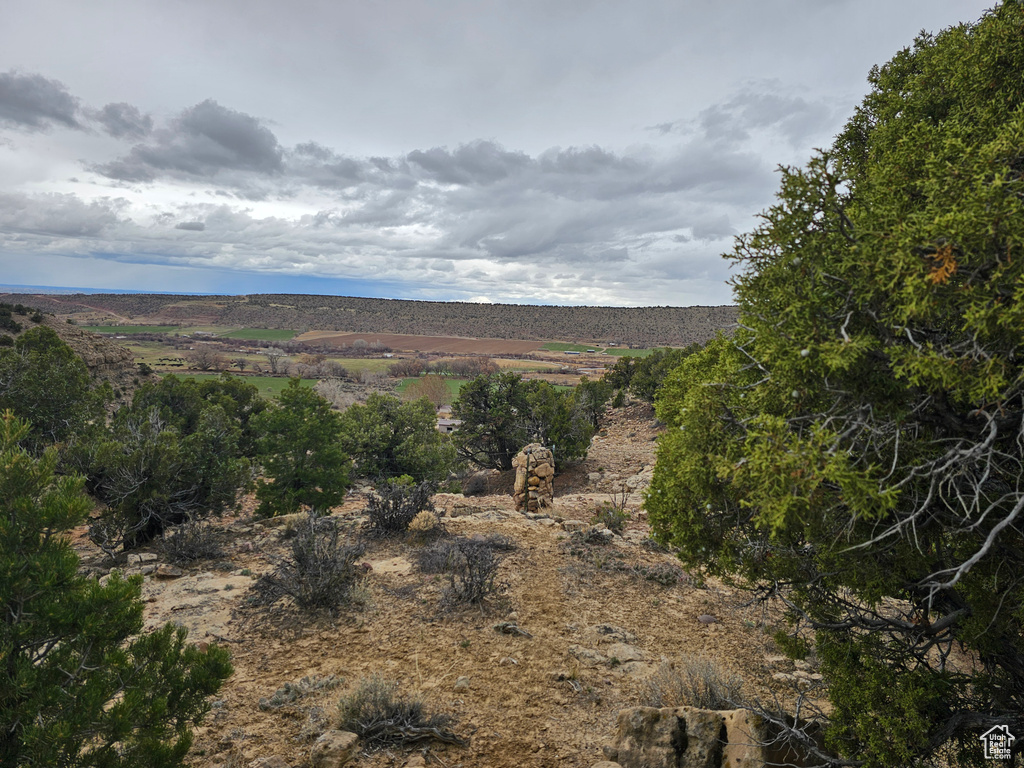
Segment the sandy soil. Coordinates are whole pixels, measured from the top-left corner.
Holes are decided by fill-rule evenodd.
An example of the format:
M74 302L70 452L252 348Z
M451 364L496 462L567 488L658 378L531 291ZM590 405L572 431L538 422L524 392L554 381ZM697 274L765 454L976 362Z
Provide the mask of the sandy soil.
M619 709L645 703L646 680L661 662L701 653L744 678L747 695L770 695L783 689L771 674L793 668L770 644L771 628L758 608L744 606L745 596L718 583L699 584L685 576L670 587L645 579L643 569L679 567L672 555L647 543L648 527L639 505L652 468L656 426L649 408L637 406L616 411L594 443L588 460L556 476L556 501L547 518L531 519L513 510L509 490L482 497L437 496L449 532L465 535L500 533L516 542L499 571L505 589L484 607L450 611L439 604L446 577L423 574L413 565L417 544L403 540L372 544L365 557L370 564L366 604L333 620L306 616L285 605L271 610L248 605L249 588L284 550L283 525L252 521L250 499L235 516L220 520L228 550L223 562L201 564L177 578L145 577L148 627L172 620L189 628L191 640L227 644L236 667L198 733L190 763L196 767L243 768L259 758L279 756L291 767L307 766L313 739L333 724L339 697L362 678L377 672L399 682L403 691L423 696L432 709L455 716L454 732L470 741L467 747L439 744L360 755L350 764L370 767L401 766L421 752L429 765L502 768L526 766L590 766L602 759L601 747L610 741ZM606 545L582 546L572 540L562 521L589 520L596 509L624 486L632 519L622 534ZM259 704L286 683L330 674L345 682L267 712ZM594 625L613 625L631 634L641 659L623 662ZM355 493L333 514L354 531L360 525L364 496ZM88 566L99 567L99 556L82 537L78 545ZM493 627L511 620L531 636L502 635ZM128 571L154 567L135 558ZM508 476L494 478L497 486L510 483Z

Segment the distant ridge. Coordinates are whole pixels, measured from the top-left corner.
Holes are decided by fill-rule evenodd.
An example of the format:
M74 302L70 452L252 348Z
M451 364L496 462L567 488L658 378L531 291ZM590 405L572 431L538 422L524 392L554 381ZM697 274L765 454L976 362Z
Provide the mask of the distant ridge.
M679 346L706 342L721 330L730 330L738 318L735 306L661 307L634 308L463 303L290 294L260 294L237 296L120 293L62 294L19 295L17 301L51 312L63 314L106 313L122 322L141 324L178 324L344 331L358 333L382 333L535 340L571 340L612 342L642 346Z

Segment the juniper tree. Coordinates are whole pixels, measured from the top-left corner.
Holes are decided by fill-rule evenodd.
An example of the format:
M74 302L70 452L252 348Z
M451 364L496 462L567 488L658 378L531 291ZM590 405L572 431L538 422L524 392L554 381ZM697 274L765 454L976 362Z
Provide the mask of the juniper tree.
M738 239L733 254L741 328L688 359L670 376L658 397L658 416L667 423L646 505L659 535L681 547L683 558L712 572L742 578L764 598L782 601L794 628L777 639L795 653L814 645L829 687L830 709L801 711L826 726L821 760L832 765L918 765L939 755L982 764L978 735L999 724L1024 735L1024 255L1024 7L1007 1L977 22L926 35L870 75L871 90L831 148L816 155L804 168L784 169L778 200L755 231ZM778 716L779 723L814 752L814 740Z
M78 573L78 559L64 534L82 521L91 507L78 478L55 475L56 453L52 448L36 459L17 446L28 432L28 424L7 411L0 418L0 764L13 767L50 766L121 768L181 766L192 740L191 729L209 708L206 701L232 672L227 652L215 646L203 651L186 643L186 631L169 624L149 634L142 634L141 577L125 579L113 574L105 584Z

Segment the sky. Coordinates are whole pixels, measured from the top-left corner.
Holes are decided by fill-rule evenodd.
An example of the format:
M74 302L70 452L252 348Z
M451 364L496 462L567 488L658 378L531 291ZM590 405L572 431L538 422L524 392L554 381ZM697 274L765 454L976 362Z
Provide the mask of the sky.
M731 262L721 257L775 199L779 166L802 165L837 134L867 91L867 72L928 31L977 20L993 1L953 0L506 0L5 0L0 3L0 284L197 293L304 293L451 301L614 306L686 306L731 304Z

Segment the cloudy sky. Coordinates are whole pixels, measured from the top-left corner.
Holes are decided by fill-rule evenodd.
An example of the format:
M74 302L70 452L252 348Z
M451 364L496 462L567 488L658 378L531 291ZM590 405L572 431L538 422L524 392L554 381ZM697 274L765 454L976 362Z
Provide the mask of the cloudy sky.
M445 300L642 306L730 304L728 263L720 256L773 200L779 165L804 164L814 147L826 147L865 92L867 71L910 43L917 33L979 18L990 0L447 0L3 0L0 17L0 284L216 293L291 292Z

